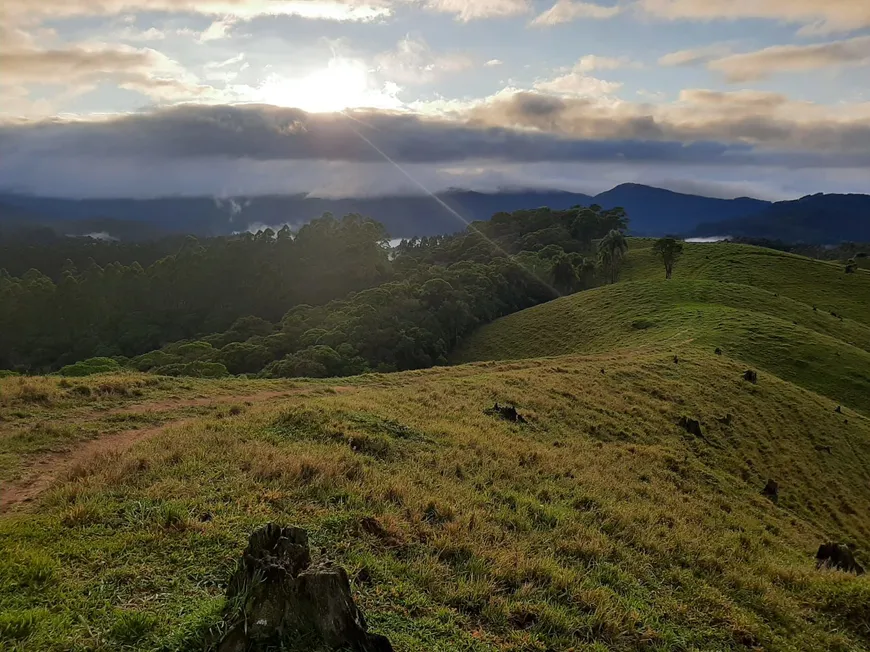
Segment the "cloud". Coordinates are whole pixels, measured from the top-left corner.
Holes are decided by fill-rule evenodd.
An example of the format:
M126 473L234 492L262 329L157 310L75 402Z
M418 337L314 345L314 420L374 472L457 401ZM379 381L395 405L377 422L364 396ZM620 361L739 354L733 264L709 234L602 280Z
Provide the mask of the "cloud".
M696 160L727 151L728 147L665 142L641 144L565 137L495 126L481 128L472 124L378 111L356 111L351 114L308 114L299 110L264 106L182 106L98 121L42 122L0 128L0 146L18 156L38 154L42 156L73 155L83 157L137 157L143 160L220 158L262 160L306 160L368 162L383 161L385 156L403 163L438 163L478 159L502 159L515 161L660 159L665 160ZM536 109L530 101L524 110L541 114L564 107L558 100L551 108Z
M434 53L422 38L407 36L397 43L396 49L379 54L375 59L375 64L379 73L385 78L396 83L412 85L430 83L442 75L464 71L472 67L474 62L470 56L460 53Z
M575 64L573 68L574 72L591 72L597 70L612 70L620 68L633 67L641 67L641 64L633 61L626 57L609 57L593 55L587 55L580 58Z
M22 164L19 157L14 168L0 158L0 189L51 196L70 197L129 197L144 198L165 196L250 197L255 204L257 195L300 194L330 198L420 194L420 188L385 162L354 163L323 161L259 161L244 159L165 160L159 165L132 158L92 159L84 166L82 158L60 157ZM787 170L774 166L728 166L652 161L530 162L467 161L451 164L402 164L403 169L432 192L459 187L490 193L503 188L558 189L595 194L624 182L644 183L683 192L692 192L722 197L751 196L772 200L797 198L808 190L832 192L870 192L866 170L839 168L835 175L822 168ZM309 218L315 215L288 216L288 220Z
M167 35L165 31L152 27L143 31L128 26L112 35L116 40L135 42L146 42L161 41L166 39Z
M551 8L539 15L530 24L534 26L551 26L574 21L580 19L605 19L614 17L621 12L622 8L618 5L612 6L607 6L575 0L559 0Z
M485 67L495 67L503 65L503 61L499 59L493 59L486 61L484 64Z
M199 35L198 40L201 43L228 38L232 29L238 22L237 18L230 16L213 22L212 24Z
M505 18L525 14L531 10L530 0L424 0L426 8L437 12L454 14L458 20L465 22L487 18Z
M846 65L863 65L870 64L870 35L845 40L807 45L787 45L775 46L748 53L735 54L712 60L707 65L712 70L723 73L730 82L743 82L754 81L766 78L775 73L788 72L797 72Z
M571 72L552 79L535 82L534 86L536 90L562 95L579 97L586 96L598 97L612 94L622 87L622 83L611 82L586 75L580 72Z
M867 165L870 158L870 103L831 107L804 102L796 102L777 94L746 91L728 93L704 90L685 90L677 103L650 105L595 97L556 97L537 92L524 91L501 93L468 108L468 114L474 124L540 131L577 139L660 141L691 144L718 143L727 149L720 159L725 162L745 164L760 157L795 166L825 161L825 165ZM740 150L741 145L757 150L749 160Z
M19 157L137 158L147 161L190 159L308 160L358 162L377 162L386 156L401 163L446 163L475 159L519 162L552 161L650 161L732 165L752 164L853 166L870 164L870 104L833 108L792 101L781 95L751 91L728 93L705 90L686 90L676 104L653 106L593 98L561 97L530 91L505 91L468 107L461 115L448 118L375 110L312 114L300 110L257 105L223 106L186 105L100 120L35 122L0 127L0 147L9 166Z
M720 43L698 48L681 50L664 55L657 61L660 65L669 67L674 66L688 66L703 63L707 63L714 59L725 57L731 53L731 47L727 44Z
M611 70L624 67L634 67L638 65L625 57L617 58L588 55L580 58L571 68L561 69L562 74L551 79L537 80L532 87L536 90L563 96L584 97L603 97L613 94L622 87L621 83L608 81L591 76L587 74L596 70Z
M801 24L803 34L814 34L853 31L870 27L870 3L863 0L639 0L639 6L652 15L668 19L704 20L758 18Z
M27 46L0 49L0 67L3 71L0 81L0 86L26 86L32 84L51 84L82 92L104 81L110 81L123 88L135 90L157 99L195 98L206 92L208 88L200 86L176 63L155 50L145 48L138 49L123 45L92 44L72 46L61 49L41 49Z
M204 34L205 38L223 36L234 21L251 19L262 16L297 16L301 18L341 21L369 22L391 16L397 7L416 5L433 11L455 15L458 20L466 22L478 19L512 17L531 11L531 0L41 0L37 3L30 0L4 0L0 10L0 19L9 24L30 25L49 19L60 19L83 16L118 15L138 12L195 13L216 17L216 21Z
M807 188L870 191L870 105L831 107L795 102L779 94L754 91L724 92L689 88L673 104L655 106L592 98L559 97L538 92L507 90L462 107L451 105L451 118L379 110L310 114L297 109L253 105L227 106L186 105L90 120L57 118L0 124L0 189L69 196L253 195L301 191L319 196L355 196L418 191L385 157L433 190L459 186L486 191L511 186L598 190L629 180L686 190L684 179L720 186L719 194L775 196L803 194Z
M231 17L246 19L268 15L289 15L307 18L343 21L371 21L391 14L390 3L386 0L38 0L4 0L0 13L0 17L12 22L21 23L37 22L49 18L54 19L81 16L116 15L127 12L197 13L219 17Z

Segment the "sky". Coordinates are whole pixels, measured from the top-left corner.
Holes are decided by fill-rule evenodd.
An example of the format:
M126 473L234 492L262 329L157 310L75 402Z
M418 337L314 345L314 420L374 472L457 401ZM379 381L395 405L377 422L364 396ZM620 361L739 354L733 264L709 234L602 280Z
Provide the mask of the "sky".
M242 196L300 192L322 197L417 193L458 187L493 192L501 188L544 188L596 193L629 181L711 196L786 199L819 192L870 192L870 0L38 0L4 0L0 6L0 191L68 197Z

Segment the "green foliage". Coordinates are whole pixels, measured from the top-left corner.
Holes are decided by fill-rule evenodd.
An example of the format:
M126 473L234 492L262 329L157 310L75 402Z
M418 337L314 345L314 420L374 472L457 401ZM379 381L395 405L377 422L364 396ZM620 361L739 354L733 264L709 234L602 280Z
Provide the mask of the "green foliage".
M628 243L626 237L621 231L616 230L612 230L599 241L597 249L599 264L609 280L610 283L616 283L623 259L628 249Z
M333 376L346 376L359 374L368 370L365 360L354 354L353 346L347 345L338 348L343 349L343 355L331 347L323 345L314 345L306 348L268 366L264 372L265 376L274 378L291 377L323 378Z
M154 351L135 357L131 362L132 366L139 371L148 371L158 367L164 366L176 363L180 361L180 357L163 351Z
M104 373L116 373L122 369L117 361L113 359L104 357L97 358L92 358L61 368L59 374L66 377L81 377Z
M172 248L155 260L152 248L102 243L94 246L102 263L91 260L69 262L59 271L46 251L46 265L51 277L33 268L19 277L0 274L0 367L48 371L92 357L121 355L133 358L173 342L192 340L202 334L228 330L222 341L210 343L219 349L231 342L272 334L271 320L276 321L293 305L322 303L382 283L391 277L386 235L381 224L354 214L339 220L327 215L301 228L294 238L288 232L239 235L198 241L194 238L174 239L155 248ZM142 265L129 261L130 251L143 252ZM54 244L63 251L67 246L66 239ZM105 260L115 250L119 258ZM182 363L200 358L183 357Z
M198 378L220 378L225 377L230 374L226 367L221 363L196 361L195 362L170 364L153 369L152 372L158 375L173 376L186 376Z
M592 258L595 238L615 242L614 255L620 256L621 232L628 224L623 210L594 207L554 211L547 208L498 214L491 221L477 223L456 235L403 241L389 260L382 226L353 214L339 221L328 215L309 223L292 238L285 232L207 240L185 239L177 253L148 267L87 264L82 271L70 261L57 284L34 269L20 278L0 277L0 329L7 325L13 336L8 351L0 344L0 365L53 366L79 359L86 350L117 358L137 369L161 374L202 376L261 373L273 377L318 377L423 368L445 363L451 350L480 324L551 299L595 286L599 282ZM3 306L3 297L14 299Z
M658 239L652 247L653 254L662 260L666 271L666 279L672 279L673 268L676 262L681 256L683 252L683 242L671 237Z
M0 378L7 378L17 376L21 375L19 373L11 370L0 369Z
M257 373L273 359L273 353L265 346L247 342L232 342L221 349L217 357L226 367L231 374Z
M445 363L451 350L480 324L564 294L592 287L597 283L595 264L581 252L592 253L592 238L606 236L609 229L626 227L627 219L623 211L577 208L566 211L539 210L500 214L491 222L475 224L459 235L402 241L392 264L404 278L352 294L323 306L302 304L289 309L278 327L256 317L241 317L228 331L191 342L179 342L132 360L137 369L176 374L191 360L222 363L231 374L261 374L267 377L324 377L359 374L371 370L384 372L423 368Z

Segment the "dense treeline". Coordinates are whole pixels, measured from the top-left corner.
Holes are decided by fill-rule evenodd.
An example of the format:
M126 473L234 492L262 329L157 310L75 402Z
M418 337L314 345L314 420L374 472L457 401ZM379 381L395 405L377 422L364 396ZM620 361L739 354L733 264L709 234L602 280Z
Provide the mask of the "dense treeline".
M375 222L352 214L339 221L329 216L316 220L294 234L288 229L199 241L189 236L177 252L143 268L139 263L98 265L93 259L82 268L69 261L57 282L33 268L19 278L0 271L0 367L42 371L93 356L135 356L171 342L227 329L241 316L252 315L277 321L290 306L304 303L319 304L389 280L388 244L382 227Z
M78 374L105 367L107 357L145 371L176 375L214 376L245 373L272 376L326 376L420 368L442 363L459 340L480 324L564 294L587 288L614 275L613 246L624 247L625 213L619 209L604 211L595 206L559 211L544 209L497 214L491 222L478 222L456 235L405 241L391 252L382 225L355 215L338 220L326 215L292 234L288 230L212 240L202 244L191 238L178 252L145 269L137 265L90 265L86 270L66 269L57 284L33 269L19 279L5 275L0 281L0 328L11 335L0 344L0 365L29 369L59 366L92 357L105 358L73 366L66 372Z
M64 271L72 266L81 270L89 265L91 260L101 267L116 263L126 266L136 263L145 268L162 259L177 252L185 243L185 236L171 236L145 241L120 242L98 237L65 237L46 227L7 229L0 228L0 266L12 276L21 277L31 269L36 269L56 282L60 280Z

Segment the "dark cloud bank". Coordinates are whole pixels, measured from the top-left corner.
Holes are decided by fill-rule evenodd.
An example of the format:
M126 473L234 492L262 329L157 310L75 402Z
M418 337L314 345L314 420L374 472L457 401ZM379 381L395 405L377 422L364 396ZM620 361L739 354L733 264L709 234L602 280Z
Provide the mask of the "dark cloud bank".
M371 194L396 192L411 184L387 159L411 171L414 177L439 189L450 185L488 189L500 182L559 188L569 186L559 168L607 170L607 175L589 183L602 189L626 180L638 180L636 170L669 169L662 177L679 178L682 170L719 169L719 174L695 175L699 183L718 180L731 185L741 177L733 172L744 165L792 170L803 168L848 169L846 175L870 166L870 127L861 122L785 121L770 115L754 115L721 109L686 120L674 115L641 115L636 104L628 110L605 112L591 101L562 99L533 93L517 93L507 98L474 107L452 119L424 117L416 114L358 110L344 114L309 114L297 109L257 105L213 106L185 105L97 120L54 120L0 124L0 190L71 196L154 196L178 194L252 194L317 191L324 178L345 178L341 188L329 188L326 194L355 193L368 184ZM747 180L761 175L742 174ZM619 179L620 168L629 172Z

